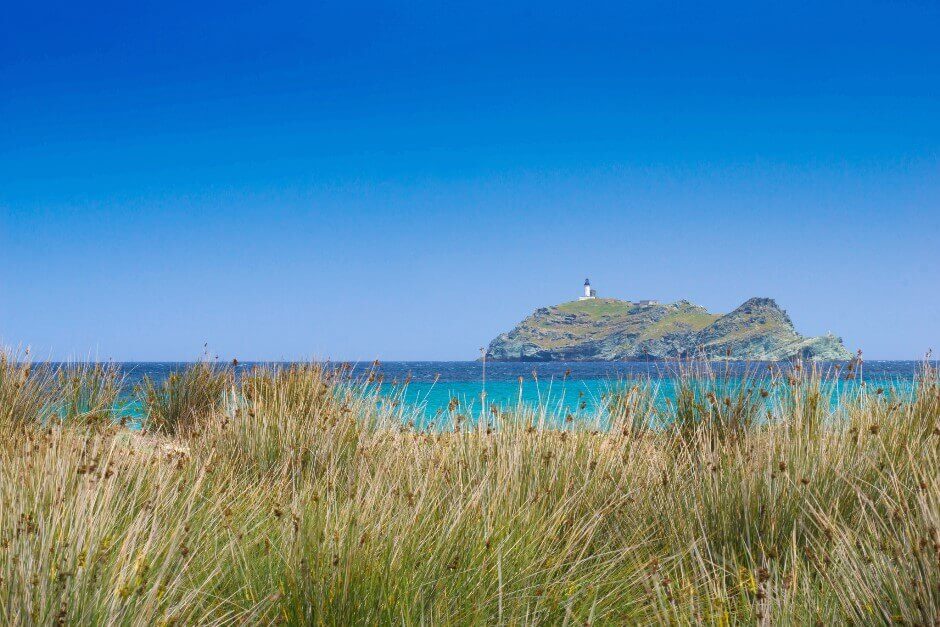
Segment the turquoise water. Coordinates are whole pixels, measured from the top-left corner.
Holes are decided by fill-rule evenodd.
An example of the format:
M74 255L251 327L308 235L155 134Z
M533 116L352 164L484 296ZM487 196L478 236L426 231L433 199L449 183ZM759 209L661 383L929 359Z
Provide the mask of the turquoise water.
M674 381L677 371L676 364L657 362L500 362L487 364L485 374L482 362L388 362L374 366L368 363L352 365L354 378L375 372L377 385L384 396L401 400L416 423L441 422L448 413L448 408L471 419L487 415L492 406L504 410L523 405L560 416L571 413L575 418L591 416L604 402L605 395L632 382L648 382L663 400L674 397ZM860 381L871 387L909 389L923 363L914 361L877 361L864 364L861 379L847 379L835 370L841 364L819 364L822 370L829 373L834 381L833 394L857 387ZM159 380L187 364L159 363L121 364L128 383L132 385L146 375ZM713 364L713 369L732 380L746 373L757 377L769 375L769 368L789 368L780 364ZM239 364L236 370L242 373L256 364ZM139 417L140 407L131 406L125 411Z
M399 398L408 406L414 409L415 421L419 426L448 421L452 414L462 414L472 421L488 415L494 407L501 411L522 405L541 413L560 418L569 415L575 419L594 419L611 393L631 386L630 380L593 380L565 380L542 382L529 380L522 383L502 382L489 382L485 388L485 403L483 399L484 388L481 382L453 382L445 386L423 383L411 383L407 386L382 386L383 395ZM883 387L886 398L893 394L906 393L913 385L912 381L887 379L870 379L864 383L870 388ZM664 409L667 401L675 398L675 380L665 378L650 381L649 385L659 401L658 406ZM859 383L853 380L847 381L840 380L827 383L824 387L824 393L828 393L833 404L844 394L859 390ZM772 392L765 402L769 409L776 400Z
M503 410L510 409L521 404L533 408L543 408L553 414L591 415L603 401L603 396L619 386L616 381L603 379L561 380L537 381L531 378L520 383L508 381L490 381L484 386L483 381L456 381L432 383L420 382L411 382L407 386L386 384L382 386L382 393L390 396L401 394L402 400L427 420L438 420L455 405L454 412L471 417L477 417L488 412L493 407ZM672 383L662 380L658 384L664 394L668 394Z

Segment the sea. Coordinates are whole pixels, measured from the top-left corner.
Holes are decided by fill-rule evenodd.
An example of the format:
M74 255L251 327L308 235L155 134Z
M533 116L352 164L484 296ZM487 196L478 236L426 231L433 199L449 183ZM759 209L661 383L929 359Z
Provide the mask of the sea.
M354 378L371 379L382 395L398 400L416 423L427 424L438 420L451 408L469 417L485 415L494 409L506 410L523 406L558 416L588 416L593 415L609 393L638 381L648 383L662 400L674 397L675 382L680 370L689 365L673 362L497 362L467 361L393 361L348 363ZM909 390L925 367L925 361L883 361L871 360L849 373L845 363L819 363L815 366L833 382L833 394L862 385L893 391ZM146 376L158 381L186 367L188 363L137 362L119 364L130 390ZM723 378L762 377L769 374L771 369L789 369L791 364L716 362L708 366ZM254 362L241 362L234 366L237 375L261 364ZM938 362L930 362L935 369Z

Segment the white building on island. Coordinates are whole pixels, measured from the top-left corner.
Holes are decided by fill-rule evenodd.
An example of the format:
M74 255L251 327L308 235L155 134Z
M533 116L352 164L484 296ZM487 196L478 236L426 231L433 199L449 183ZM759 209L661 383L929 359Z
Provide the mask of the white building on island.
M586 278L584 284L584 292L583 296L579 297L579 301L588 300L597 298L596 291L591 286L589 279Z

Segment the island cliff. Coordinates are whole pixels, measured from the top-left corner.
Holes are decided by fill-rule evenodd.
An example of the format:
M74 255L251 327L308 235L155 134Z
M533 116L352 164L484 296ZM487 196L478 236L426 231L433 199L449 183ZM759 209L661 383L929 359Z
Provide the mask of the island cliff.
M699 355L711 359L754 360L776 361L798 357L819 360L846 360L852 357L840 338L834 336L804 337L796 331L787 313L770 298L751 298L733 311L724 315L710 313L704 308L685 300L669 304L637 303L607 298L591 298L538 309L509 332L501 334L490 343L486 353L487 359L502 361L620 361L647 359L666 359Z

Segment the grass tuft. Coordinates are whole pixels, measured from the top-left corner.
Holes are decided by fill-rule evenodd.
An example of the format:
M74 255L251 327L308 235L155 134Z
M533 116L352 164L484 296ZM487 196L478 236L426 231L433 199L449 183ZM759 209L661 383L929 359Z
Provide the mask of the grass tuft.
M229 367L204 361L170 373L164 380L158 382L146 376L138 389L141 404L145 407L147 428L171 435L197 432L205 428L207 422L218 415L226 401L226 393L233 389L235 375Z

